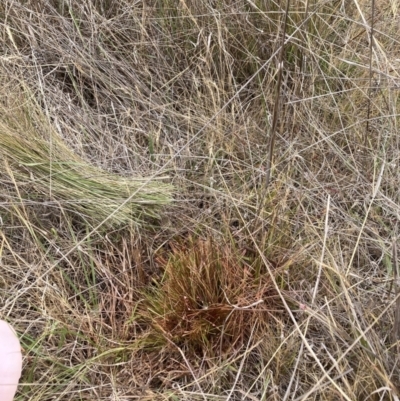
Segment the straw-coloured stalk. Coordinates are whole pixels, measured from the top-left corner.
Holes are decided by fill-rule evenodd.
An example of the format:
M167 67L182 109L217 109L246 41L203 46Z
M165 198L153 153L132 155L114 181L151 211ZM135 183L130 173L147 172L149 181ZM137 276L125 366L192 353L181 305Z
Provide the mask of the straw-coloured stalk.
M171 201L172 186L153 179L139 178L127 178L106 172L87 163L73 152L54 131L40 112L21 110L18 115L7 116L0 121L0 158L3 162L3 171L7 171L11 181L17 184L19 192L25 201L43 202L72 212L92 224L99 224L103 222L105 227L113 227L128 223L142 224L158 217L159 208Z
M12 401L16 392L22 369L22 355L19 341L14 331L7 322L0 320L0 401Z

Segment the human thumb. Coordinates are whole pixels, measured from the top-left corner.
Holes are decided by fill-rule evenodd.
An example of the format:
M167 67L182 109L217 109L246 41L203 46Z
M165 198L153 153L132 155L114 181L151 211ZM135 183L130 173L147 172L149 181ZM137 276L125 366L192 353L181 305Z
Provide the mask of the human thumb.
M20 343L16 334L12 327L7 322L0 320L0 401L12 401L16 392L22 369L22 357Z

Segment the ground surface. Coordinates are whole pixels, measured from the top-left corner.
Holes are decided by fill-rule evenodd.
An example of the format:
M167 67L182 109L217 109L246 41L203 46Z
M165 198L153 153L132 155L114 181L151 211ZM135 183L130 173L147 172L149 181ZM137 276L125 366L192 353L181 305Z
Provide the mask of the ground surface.
M308 1L302 2L181 0L147 1L3 0L0 5L1 50L0 61L0 318L14 325L23 346L24 372L16 400L286 400L399 400L400 305L397 279L397 240L400 211L399 136L400 54L399 1Z

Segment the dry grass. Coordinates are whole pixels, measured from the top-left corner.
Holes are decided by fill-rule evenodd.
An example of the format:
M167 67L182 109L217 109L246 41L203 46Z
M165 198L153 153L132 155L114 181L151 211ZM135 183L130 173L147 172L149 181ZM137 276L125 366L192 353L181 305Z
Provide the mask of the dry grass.
M308 2L160 0L145 1L3 0L0 5L1 50L0 129L0 281L1 317L15 326L24 348L24 372L17 400L39 400L398 400L400 396L398 319L397 247L400 196L398 110L400 81L399 4L397 0ZM371 36L371 14L375 17Z
M78 216L89 226L99 226L95 229L111 228L126 224L139 225L158 217L157 212L160 207L171 202L172 186L158 181L156 177L144 178L125 178L115 174L107 173L90 165L74 154L46 121L43 115L33 107L25 108L24 103L29 100L20 96L12 104L18 104L17 111L7 103L2 110L3 121L0 127L2 134L0 140L0 153L3 163L3 170L8 173L8 182L16 187L22 204L39 204L59 208L60 202L66 211Z

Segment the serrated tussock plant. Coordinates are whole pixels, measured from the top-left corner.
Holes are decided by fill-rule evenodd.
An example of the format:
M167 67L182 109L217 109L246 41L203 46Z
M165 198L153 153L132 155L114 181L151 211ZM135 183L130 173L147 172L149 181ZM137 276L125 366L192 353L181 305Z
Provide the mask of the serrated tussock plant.
M221 244L209 237L205 240L191 238L188 242L172 244L172 253L169 258L159 258L159 262L163 267L164 273L161 280L145 293L145 301L142 305L142 313L150 322L153 330L158 334L161 343L171 341L176 344L185 344L196 350L217 346L229 349L232 345L245 344L256 319L260 326L267 325L277 311L283 310L279 296L274 289L270 277L266 274L260 276L256 258L252 260L246 257L244 252L230 244Z

